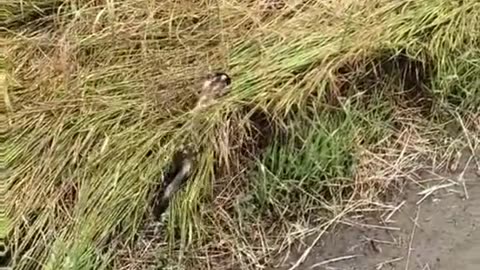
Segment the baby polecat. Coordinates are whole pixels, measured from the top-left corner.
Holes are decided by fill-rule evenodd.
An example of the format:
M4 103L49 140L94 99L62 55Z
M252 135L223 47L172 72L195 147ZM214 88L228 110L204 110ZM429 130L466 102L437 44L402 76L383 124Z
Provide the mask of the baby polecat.
M173 156L170 169L165 175L163 179L163 184L157 189L152 209L152 213L155 220L159 220L168 207L171 199L187 180L191 173L195 155L194 144L189 144L191 145L184 146L178 151ZM228 87L231 83L231 79L226 73L217 72L208 75L202 86L200 93L200 97L194 110L211 105L215 100L217 98L227 93Z

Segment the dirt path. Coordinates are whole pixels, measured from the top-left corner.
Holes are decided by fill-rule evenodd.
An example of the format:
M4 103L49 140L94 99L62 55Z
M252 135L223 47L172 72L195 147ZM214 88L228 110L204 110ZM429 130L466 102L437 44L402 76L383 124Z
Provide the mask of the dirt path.
M442 187L423 200L423 194L417 194L423 190L416 187L407 187L405 194L397 197L393 203L401 206L391 217L392 222L379 222L379 218L367 220L363 219L351 222L362 223L367 226L351 226L337 227L334 234L327 235L322 242L313 249L303 264L296 268L302 270L312 269L325 270L369 270L373 269L384 270L450 270L457 269L472 270L480 269L480 178L474 165L466 169L464 175L465 187L460 180L465 163L456 174L443 174L423 173L421 179L433 179L427 186ZM296 262L299 256L291 258L290 262ZM465 199L465 189L469 199ZM376 225L384 228L371 228ZM282 269L289 269L287 265Z

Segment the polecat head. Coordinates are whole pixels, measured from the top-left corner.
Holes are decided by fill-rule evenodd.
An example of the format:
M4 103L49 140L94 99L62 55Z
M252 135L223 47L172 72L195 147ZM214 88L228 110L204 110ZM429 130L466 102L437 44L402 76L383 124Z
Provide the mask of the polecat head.
M224 94L231 83L231 78L225 73L220 72L216 72L208 75L204 83L203 82L202 91L205 93L207 93L215 95L220 95Z
M184 158L190 158L197 153L197 151L194 144L192 143L188 143L180 145L177 153L183 157Z

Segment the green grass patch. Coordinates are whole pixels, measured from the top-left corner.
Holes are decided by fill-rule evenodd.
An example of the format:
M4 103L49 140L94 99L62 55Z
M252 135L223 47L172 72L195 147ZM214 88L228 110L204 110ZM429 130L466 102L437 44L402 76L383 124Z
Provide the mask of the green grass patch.
M284 138L278 138L266 151L263 158L258 166L256 176L251 179L254 203L261 213L268 211L270 215L283 216L290 220L295 220L299 218L305 218L321 209L327 201L331 201L336 197L348 196L348 188L353 186L351 179L354 173L355 163L354 157L355 149L355 139L356 131L351 119L334 115L329 116L290 120L287 124L287 134L293 134Z

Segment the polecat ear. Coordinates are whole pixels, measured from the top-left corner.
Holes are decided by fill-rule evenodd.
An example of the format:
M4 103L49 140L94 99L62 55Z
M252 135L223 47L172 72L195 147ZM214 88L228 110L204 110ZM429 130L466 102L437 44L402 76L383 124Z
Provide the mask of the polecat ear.
M214 77L219 80L225 83L226 86L229 86L231 83L231 79L226 73L220 72L216 72L215 74L214 72Z
M216 73L214 72L210 72L206 74L204 79L207 80L211 80L215 78L216 77Z

